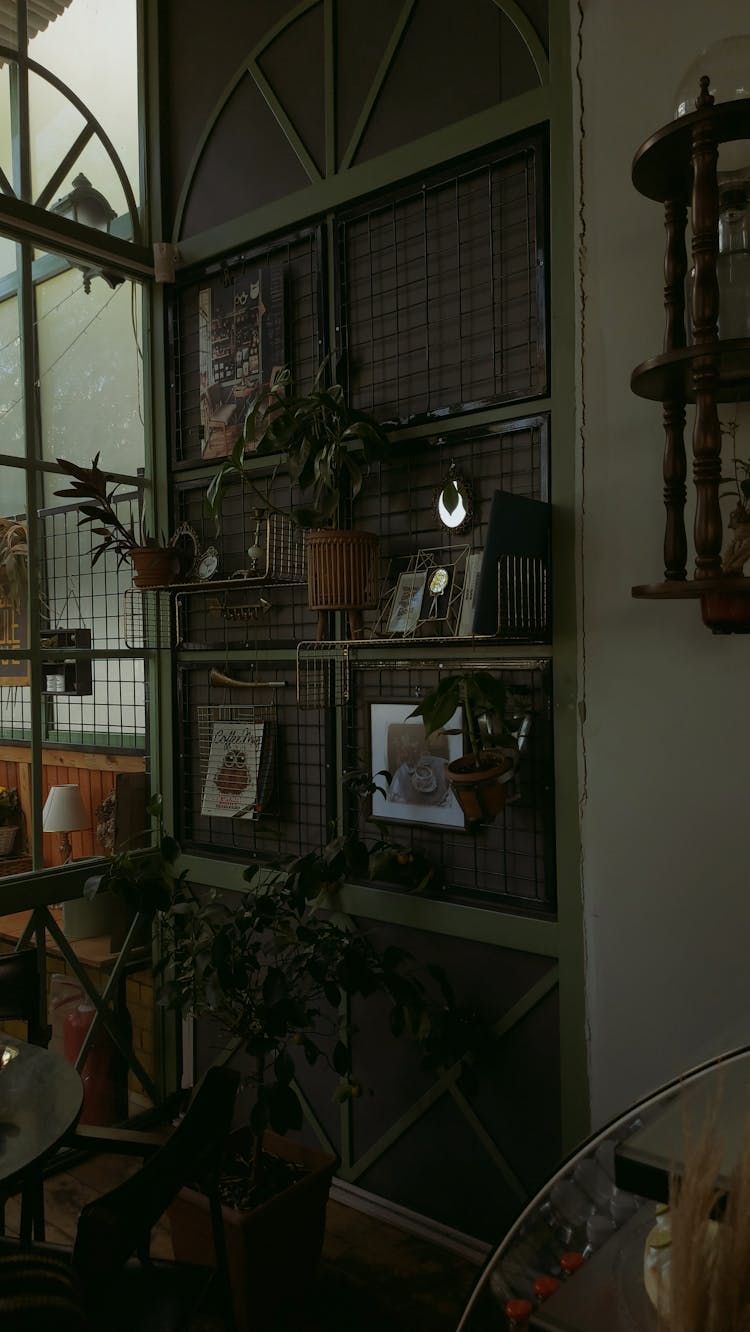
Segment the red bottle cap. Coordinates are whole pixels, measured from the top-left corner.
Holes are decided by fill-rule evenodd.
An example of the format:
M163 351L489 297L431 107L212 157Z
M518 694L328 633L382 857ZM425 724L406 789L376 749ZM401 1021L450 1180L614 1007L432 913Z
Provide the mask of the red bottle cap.
M535 1292L540 1302L542 1302L549 1298L560 1287L561 1283L558 1279L552 1276L542 1276L536 1280L534 1286Z
M514 1299L507 1302L505 1306L505 1312L512 1324L523 1326L527 1324L533 1311L533 1307L530 1301L523 1299Z
M560 1266L564 1273L569 1276L573 1274L583 1266L585 1260L582 1254L578 1252L567 1252L562 1255L560 1259Z

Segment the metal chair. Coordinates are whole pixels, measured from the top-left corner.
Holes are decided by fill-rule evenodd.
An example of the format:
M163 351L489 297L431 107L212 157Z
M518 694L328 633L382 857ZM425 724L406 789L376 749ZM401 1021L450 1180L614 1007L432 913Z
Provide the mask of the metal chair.
M5 1332L95 1332L86 1315L78 1285L68 1265L57 1257L24 1251L0 1256L0 1324Z
M27 1026L27 1038L29 1042L47 1048L51 1034L51 1028L42 1022L42 994L37 952L35 948L28 947L0 956L0 1022L9 1020L24 1021Z
M230 1129L240 1078L236 1070L218 1067L209 1069L196 1088L185 1115L166 1141L156 1145L153 1135L127 1131L97 1130L97 1149L148 1155L138 1171L110 1192L84 1206L80 1214L72 1252L49 1245L33 1246L33 1255L66 1254L88 1323L82 1320L81 1327L107 1328L111 1332L180 1332L210 1295L212 1312L221 1312L227 1330L235 1328L219 1190L219 1180L226 1138ZM196 1267L171 1261L152 1259L149 1253L151 1231L185 1184L198 1184L208 1196L214 1249L214 1268ZM81 1145L91 1148L91 1135L80 1134ZM0 1298L2 1294L3 1260L0 1256ZM0 1246L0 1254L10 1252L7 1242Z

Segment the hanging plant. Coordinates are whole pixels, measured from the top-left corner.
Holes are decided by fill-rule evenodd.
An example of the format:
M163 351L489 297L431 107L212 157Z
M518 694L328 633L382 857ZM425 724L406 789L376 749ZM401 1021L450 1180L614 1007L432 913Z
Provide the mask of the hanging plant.
M0 587L12 602L20 602L24 597L26 588L28 553L27 531L24 524L14 518L0 518Z

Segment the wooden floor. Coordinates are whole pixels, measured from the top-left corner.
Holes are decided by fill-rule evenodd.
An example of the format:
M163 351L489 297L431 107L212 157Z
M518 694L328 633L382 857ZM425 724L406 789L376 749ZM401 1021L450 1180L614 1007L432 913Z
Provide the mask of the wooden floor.
M479 1270L461 1257L335 1201L329 1201L324 1251L315 1284L300 1306L283 1314L273 1328L265 1327L256 1332L453 1332ZM45 1188L47 1236L54 1243L71 1244L81 1205L111 1188L135 1168L135 1163L123 1157L101 1156L47 1181ZM153 1253L171 1257L171 1239L166 1222L154 1237ZM218 1332L222 1324L208 1320L196 1321L194 1332ZM11 1201L6 1211L9 1232L17 1223L17 1206ZM293 1286L293 1257L290 1253L290 1282Z

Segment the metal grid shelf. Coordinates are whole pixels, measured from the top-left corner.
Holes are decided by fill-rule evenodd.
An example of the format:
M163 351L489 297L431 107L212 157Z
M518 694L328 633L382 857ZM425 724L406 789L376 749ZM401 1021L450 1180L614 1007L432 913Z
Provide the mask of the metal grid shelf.
M466 649L479 644L485 649L491 644L503 649L503 655L489 657L483 662L472 656L470 663L472 669L500 670L506 668L542 670L550 663L551 647L546 654L528 654L528 642L514 645L498 640L478 637L465 639L445 638L342 640L328 640L300 642L297 647L297 700L300 708L340 707L349 702L351 695L352 670L365 667L393 670L410 670L419 668L442 669L445 665L466 665ZM440 658L423 654L422 649L441 648Z

